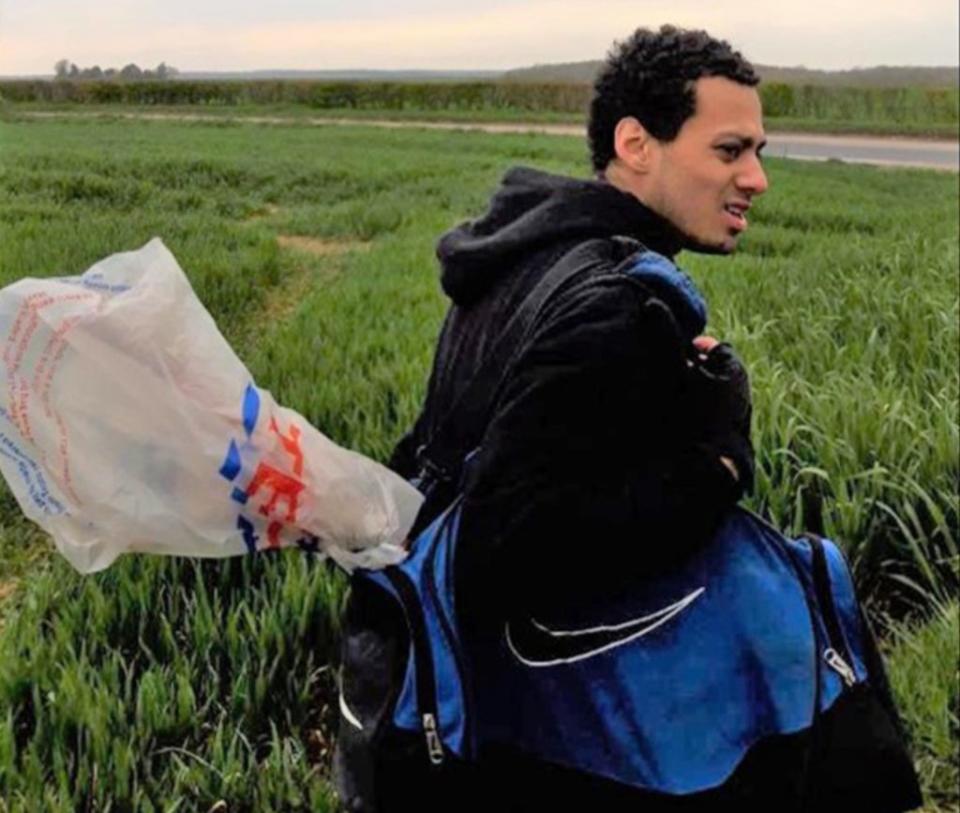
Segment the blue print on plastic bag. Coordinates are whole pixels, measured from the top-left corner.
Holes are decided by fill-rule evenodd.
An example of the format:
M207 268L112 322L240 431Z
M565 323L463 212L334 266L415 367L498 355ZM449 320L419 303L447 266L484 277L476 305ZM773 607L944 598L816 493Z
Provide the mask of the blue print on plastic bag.
M13 461L34 505L39 509L51 515L65 514L65 507L51 493L40 468L34 459L28 455L19 447L17 443L4 433L0 431L0 454ZM10 416L6 409L0 407L0 417L9 422Z

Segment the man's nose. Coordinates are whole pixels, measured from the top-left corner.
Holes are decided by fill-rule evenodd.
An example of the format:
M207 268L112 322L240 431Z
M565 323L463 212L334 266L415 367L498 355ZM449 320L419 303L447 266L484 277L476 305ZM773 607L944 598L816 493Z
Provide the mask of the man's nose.
M737 178L737 184L741 190L748 193L752 196L761 195L767 190L769 183L761 162L759 156L753 155L748 164L743 170Z

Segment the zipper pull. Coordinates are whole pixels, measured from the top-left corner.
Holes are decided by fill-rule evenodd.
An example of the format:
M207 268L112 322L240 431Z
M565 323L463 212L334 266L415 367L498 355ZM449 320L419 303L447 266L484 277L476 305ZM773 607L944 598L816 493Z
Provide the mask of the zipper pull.
M834 648L827 648L824 652L823 656L828 665L836 672L838 673L845 684L848 688L852 687L856 682L856 676L854 671L850 666Z
M441 765L444 760L444 752L434 715L430 713L425 713L422 718L423 727L426 740L428 754L431 764L436 765Z

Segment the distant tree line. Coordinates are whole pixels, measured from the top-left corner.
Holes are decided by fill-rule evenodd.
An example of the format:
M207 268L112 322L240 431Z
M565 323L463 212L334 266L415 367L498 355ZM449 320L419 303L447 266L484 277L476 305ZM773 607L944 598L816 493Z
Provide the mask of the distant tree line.
M760 77L763 84L780 83L796 86L817 86L855 88L900 88L911 87L934 88L960 88L960 70L955 66L880 66L847 70L821 70L798 67L778 67L754 63L754 68ZM512 82L592 84L603 63L596 60L580 62L543 65L506 71L501 77L501 81Z
M328 110L486 111L551 112L582 116L590 102L591 87L581 84L539 84L494 82L440 83L368 82L331 82L307 80L207 81L193 80L159 81L159 76L125 69L111 80L72 82L70 67L66 67L66 81L17 80L0 82L0 97L9 102L41 102L91 104L241 106L265 104L302 106ZM766 116L783 120L864 124L887 127L894 124L906 131L953 136L960 121L960 91L956 88L840 88L762 83L759 88ZM91 75L84 76L78 68L75 79L92 79ZM170 67L162 75L170 78Z
M180 73L177 69L162 62L154 69L142 69L132 62L120 69L110 68L103 69L98 65L86 68L80 68L74 63L66 59L61 59L55 63L54 70L56 80L105 80L140 81L163 80L172 78Z

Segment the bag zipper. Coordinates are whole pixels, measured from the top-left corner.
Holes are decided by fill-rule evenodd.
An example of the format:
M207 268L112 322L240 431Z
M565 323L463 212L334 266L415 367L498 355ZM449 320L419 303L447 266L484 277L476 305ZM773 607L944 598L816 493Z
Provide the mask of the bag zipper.
M852 668L834 648L827 648L823 654L824 659L829 666L839 675L848 688L852 687L856 682L856 676Z
M403 571L395 567L387 567L383 572L399 595L407 616L415 663L416 676L415 685L418 707L421 717L428 757L431 765L438 766L443 764L445 756L437 725L436 687L432 659L427 639L423 612L411 580Z
M839 622L831 587L828 567L822 539L814 534L807 534L806 538L810 544L812 552L813 575L814 587L822 612L827 631L829 645L822 654L823 659L827 664L841 679L847 689L852 687L857 683L856 673L851 665L853 661Z
M460 691L463 702L464 714L464 741L471 756L473 751L472 730L473 719L472 696L470 689L469 674L465 666L463 654L448 618L439 599L435 576L435 566L439 545L439 541L430 552L426 566L426 590L434 604L443 634L453 655L460 681ZM452 551L447 561L447 577L449 586L453 584L452 558ZM454 515L455 510L451 510L444 524ZM438 539L445 528L441 528L436 539Z

